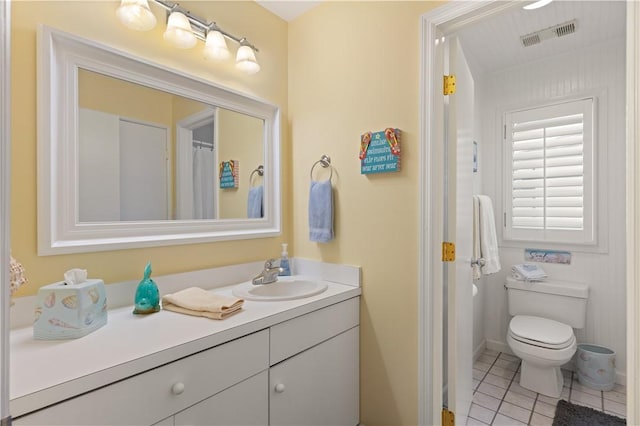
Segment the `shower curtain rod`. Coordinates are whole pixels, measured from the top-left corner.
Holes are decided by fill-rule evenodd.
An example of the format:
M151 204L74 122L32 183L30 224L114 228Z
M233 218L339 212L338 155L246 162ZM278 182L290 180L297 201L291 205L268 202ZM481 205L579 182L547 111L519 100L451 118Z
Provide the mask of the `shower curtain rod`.
M207 148L213 151L214 147L214 146L213 142L207 142L195 140L193 140L192 144L194 147L201 148Z

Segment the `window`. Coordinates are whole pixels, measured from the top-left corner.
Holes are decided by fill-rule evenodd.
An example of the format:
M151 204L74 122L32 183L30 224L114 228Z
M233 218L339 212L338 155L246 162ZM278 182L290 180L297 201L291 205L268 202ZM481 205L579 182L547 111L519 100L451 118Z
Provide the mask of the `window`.
M504 135L506 151L505 183L504 240L556 242L579 244L595 244L594 177L594 159L593 122L594 98L589 98L564 103L505 113Z

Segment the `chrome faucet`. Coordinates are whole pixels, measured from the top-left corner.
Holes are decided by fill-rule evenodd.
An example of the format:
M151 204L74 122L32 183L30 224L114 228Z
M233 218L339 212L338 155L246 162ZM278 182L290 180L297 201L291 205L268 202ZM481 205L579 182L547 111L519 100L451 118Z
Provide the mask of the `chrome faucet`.
M265 262L263 271L256 276L252 280L252 285L259 285L272 283L277 281L279 273L283 272L282 268L272 266L276 259L270 259Z

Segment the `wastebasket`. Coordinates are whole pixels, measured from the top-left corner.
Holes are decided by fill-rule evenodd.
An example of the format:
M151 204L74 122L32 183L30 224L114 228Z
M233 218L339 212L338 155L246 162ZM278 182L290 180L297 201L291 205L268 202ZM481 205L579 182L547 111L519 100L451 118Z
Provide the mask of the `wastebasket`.
M580 384L587 386L596 390L608 391L613 388L615 381L615 357L616 355L614 351L605 347L589 344L579 344L577 350L577 363L578 377Z

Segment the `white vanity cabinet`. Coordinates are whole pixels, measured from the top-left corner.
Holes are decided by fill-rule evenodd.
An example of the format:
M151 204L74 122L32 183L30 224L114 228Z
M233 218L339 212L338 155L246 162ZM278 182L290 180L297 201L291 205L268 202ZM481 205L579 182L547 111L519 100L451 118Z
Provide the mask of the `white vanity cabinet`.
M103 425L208 426L289 425L304 426L309 425L356 426L359 418L359 297L352 297L323 307L273 322L252 333L88 392L31 413L15 418L14 425Z
M294 426L330 425L355 426L359 420L359 296L271 327L271 367L269 373L270 399L269 426L289 425Z
M243 396L250 395L250 392L243 392L248 384L243 382L261 372L265 373L268 368L268 355L269 335L268 330L263 330L176 361L146 372L82 395L14 420L14 425L150 425L158 422L213 396L223 398L227 397L229 391L238 386ZM266 406L261 395L258 401L244 400L246 405L264 406L263 419L267 416ZM253 381L247 381L250 386L260 386L260 394L265 394L265 384L257 384ZM215 424L209 421L209 425Z

